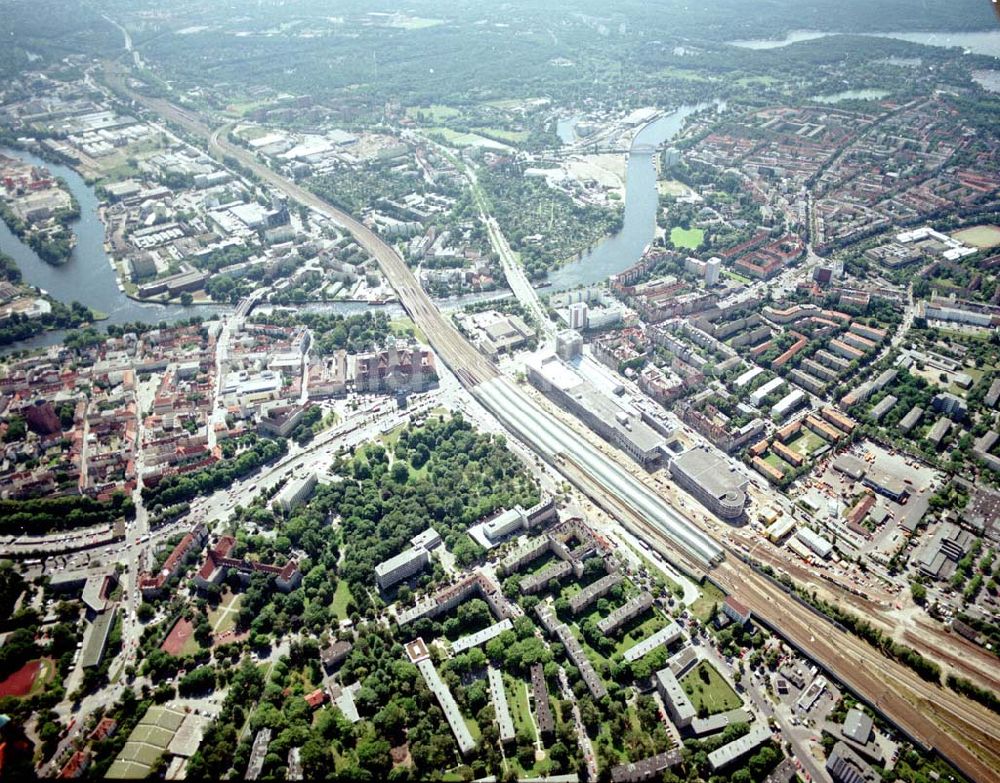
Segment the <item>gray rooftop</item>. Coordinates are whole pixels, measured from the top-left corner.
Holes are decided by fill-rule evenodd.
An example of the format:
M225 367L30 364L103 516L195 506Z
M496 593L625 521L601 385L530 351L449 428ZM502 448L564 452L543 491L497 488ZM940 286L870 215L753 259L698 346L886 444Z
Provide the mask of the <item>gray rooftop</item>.
M462 755L466 755L476 747L476 743L472 736L463 716L448 687L440 677L429 657L417 662L417 666L429 688L434 694L437 699L454 734Z
M736 470L735 466L728 460L705 448L692 448L675 457L673 464L715 498L721 498L729 493L746 495L744 489L748 482L745 476Z
M751 729L749 733L710 753L708 759L713 772L740 758L770 739L772 735L770 727L764 723L758 723Z
M872 732L873 724L871 717L864 713L861 709L854 707L848 711L843 726L843 734L850 739L863 745L867 743Z

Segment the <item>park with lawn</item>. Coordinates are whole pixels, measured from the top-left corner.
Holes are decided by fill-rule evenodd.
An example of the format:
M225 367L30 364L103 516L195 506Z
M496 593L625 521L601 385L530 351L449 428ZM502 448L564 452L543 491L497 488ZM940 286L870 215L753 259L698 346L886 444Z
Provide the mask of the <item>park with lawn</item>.
M682 686L700 717L705 717L740 708L743 702L733 689L707 660L701 660L681 681Z
M705 231L703 229L697 228L686 228L679 226L674 226L670 232L670 239L671 243L674 247L679 249L696 250L703 244Z

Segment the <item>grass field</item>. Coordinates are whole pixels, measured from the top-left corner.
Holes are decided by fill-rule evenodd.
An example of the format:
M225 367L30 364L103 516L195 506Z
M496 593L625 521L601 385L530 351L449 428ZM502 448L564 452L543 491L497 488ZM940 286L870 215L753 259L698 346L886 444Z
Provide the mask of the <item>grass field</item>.
M675 248L682 248L695 250L701 246L704 238L704 230L695 228L684 229L679 226L675 226L671 231L670 236L670 241Z
M426 336L420 328L416 326L412 320L408 317L394 318L389 325L393 333L400 336L412 336L418 341L426 344L427 340Z
M785 474L789 473L794 468L786 462L783 459L773 452L769 451L767 455L763 458L765 462Z
M700 620L704 622L711 618L713 606L721 604L725 597L724 593L707 580L702 586L702 594L689 608L692 614Z
M739 708L742 704L742 700L721 676L709 662L703 660L689 673L680 682L696 710L700 710L704 706L710 716L716 714Z
M441 126L437 126L428 130L432 133L441 136L447 144L458 147L479 146L487 148L500 149L508 151L513 150L510 146L474 133L460 132Z
M678 197L687 195L694 192L688 186L681 182L667 179L657 181L657 188L660 195L667 196L674 196Z
M525 732L534 738L536 734L532 718L529 712L529 708L527 692L527 683L504 672L503 677L509 708L516 733Z
M745 285L750 285L754 282L749 278L729 270L722 270L722 276L723 276L736 281Z
M630 623L625 626L628 630L619 641L615 649L615 653L623 653L638 643L665 627L669 621L655 610L651 615L648 611L636 619L642 621L633 627Z
M235 627L238 616L241 596L237 594L227 593L218 607L210 609L208 613L208 619L214 635L219 636L230 631Z
M990 225L982 225L963 229L952 234L952 237L969 245L979 248L990 248L1000 245L1000 226Z
M803 427L799 436L789 443L785 444L791 450L803 456L807 456L826 445L826 441L817 434Z
M346 580L342 579L338 581L332 605L332 610L339 620L348 619L348 606L352 598L349 585Z
M407 107L406 112L407 116L411 118L416 119L422 116L427 121L437 124L462 115L461 110L446 105L438 104L433 104L429 106L415 106Z
M479 127L474 129L485 136L508 142L516 143L521 142L528 138L529 132L524 130L516 131L498 128L486 127Z

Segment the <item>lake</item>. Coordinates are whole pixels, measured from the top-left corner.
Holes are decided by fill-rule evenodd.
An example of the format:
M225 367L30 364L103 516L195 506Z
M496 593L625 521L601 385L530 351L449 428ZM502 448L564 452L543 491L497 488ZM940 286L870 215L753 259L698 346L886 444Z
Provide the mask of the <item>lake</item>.
M947 47L960 47L973 53L987 56L1000 57L1000 30L975 32L885 32L860 34L872 37L884 37L932 46ZM793 30L780 39L760 39L733 41L726 42L731 45L749 49L762 50L773 49L804 41L813 40L833 35L848 35L852 33Z

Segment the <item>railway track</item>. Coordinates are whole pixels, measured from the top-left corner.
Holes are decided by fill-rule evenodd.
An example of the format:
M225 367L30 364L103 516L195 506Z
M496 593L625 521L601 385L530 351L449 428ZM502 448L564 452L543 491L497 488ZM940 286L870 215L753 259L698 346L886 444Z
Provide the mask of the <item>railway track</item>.
M915 673L792 600L785 593L740 560L731 556L712 573L716 581L750 607L760 620L807 654L857 694L864 697L913 738L936 749L975 781L1000 781L1000 720L983 707L948 690L921 680ZM266 183L324 215L343 228L376 259L411 319L422 329L441 358L470 390L500 375L497 369L481 355L435 307L399 254L367 226L257 161L248 151L227 142L228 127L213 130L192 112L160 99L142 95L129 88L119 65L109 62L104 73L112 89L204 139L212 152L233 158ZM561 455L560 470L600 506L669 555L670 559L694 574L704 574L703 569L632 508L628 498L615 497L574 464L571 455Z

